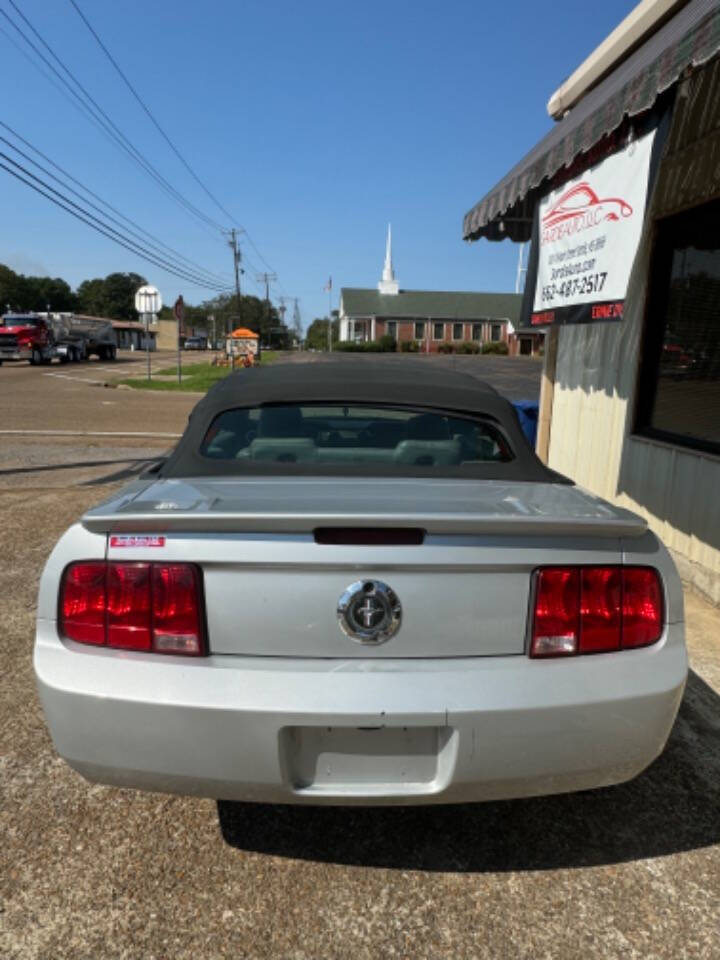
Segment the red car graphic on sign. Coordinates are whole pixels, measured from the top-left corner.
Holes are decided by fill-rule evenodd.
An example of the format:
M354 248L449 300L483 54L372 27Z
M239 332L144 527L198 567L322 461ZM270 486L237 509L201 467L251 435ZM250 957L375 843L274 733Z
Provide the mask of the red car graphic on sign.
M632 215L633 209L628 203L620 198L599 198L587 182L581 182L563 194L555 204L542 218L543 226L547 228L566 220L591 213L593 223L598 223L602 220L616 221Z

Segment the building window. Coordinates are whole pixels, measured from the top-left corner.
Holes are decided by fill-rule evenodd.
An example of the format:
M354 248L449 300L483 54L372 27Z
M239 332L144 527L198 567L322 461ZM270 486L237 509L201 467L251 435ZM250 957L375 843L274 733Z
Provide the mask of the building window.
M386 334L394 339L397 339L397 321L388 321L386 324Z
M491 326L491 341L500 341L502 338L502 324L493 323Z
M482 323L472 323L472 341L481 341L482 337Z
M414 340L423 340L425 337L425 321L416 321L414 324Z
M636 415L636 432L720 454L720 199L658 221L651 265Z
M452 332L453 340L463 340L463 323L453 323Z
M440 322L434 322L433 325L433 340L439 341L443 339L444 335L444 323Z

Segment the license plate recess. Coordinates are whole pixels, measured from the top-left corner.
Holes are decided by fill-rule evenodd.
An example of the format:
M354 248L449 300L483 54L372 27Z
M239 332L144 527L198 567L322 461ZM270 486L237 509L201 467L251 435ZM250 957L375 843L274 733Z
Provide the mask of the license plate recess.
M286 775L294 789L320 792L349 790L353 792L392 792L428 788L437 781L439 761L451 733L447 728L430 726L361 728L296 726L284 728L281 737L282 760Z

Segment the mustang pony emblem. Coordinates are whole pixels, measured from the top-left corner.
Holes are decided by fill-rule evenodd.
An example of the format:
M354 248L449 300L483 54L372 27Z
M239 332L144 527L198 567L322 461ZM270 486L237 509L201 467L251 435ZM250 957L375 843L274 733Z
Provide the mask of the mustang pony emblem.
M390 639L398 630L401 624L402 610L398 597L388 585L380 581L370 580L361 580L353 583L342 593L337 606L337 615L339 624L344 633L352 639L364 644L381 644Z

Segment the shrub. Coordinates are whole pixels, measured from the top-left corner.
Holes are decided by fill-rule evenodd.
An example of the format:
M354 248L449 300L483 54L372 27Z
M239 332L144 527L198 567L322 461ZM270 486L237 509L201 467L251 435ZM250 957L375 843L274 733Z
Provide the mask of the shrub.
M503 341L490 341L483 344L482 349L482 354L489 354L508 355L508 344Z
M396 352L397 346L395 338L390 334L386 334L379 338L380 349L384 352Z
M379 341L341 341L335 345L335 349L342 352L382 352L383 348Z
M479 354L481 349L479 343L470 341L464 341L457 345L456 350L457 354Z
M413 340L407 341L400 341L400 348L401 352L409 353L418 352L419 350L419 346L418 342Z
M450 354L454 352L454 347L452 343L448 341L445 341L438 344L438 352L444 354Z

